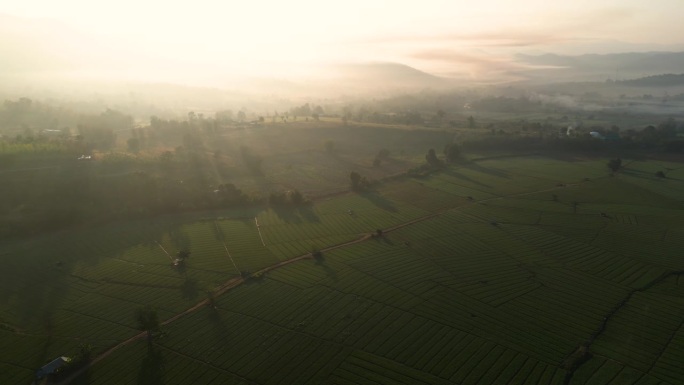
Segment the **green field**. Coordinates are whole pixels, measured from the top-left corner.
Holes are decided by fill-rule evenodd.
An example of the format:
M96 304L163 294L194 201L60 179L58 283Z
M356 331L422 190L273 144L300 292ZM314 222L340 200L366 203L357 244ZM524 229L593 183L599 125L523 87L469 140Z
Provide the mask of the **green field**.
M76 378L72 384L472 384L684 384L684 168L674 162L625 160L626 168L610 177L605 159L565 161L536 155L474 161L416 178L402 177L380 184L372 192L338 194L299 208L209 211L79 228L5 244L0 250L0 384L29 384L38 368L59 355L74 356L83 342L92 345L95 363ZM122 343L140 333L133 314L143 305L154 306L162 322L193 307L230 280L239 284L212 299L213 306L202 306L162 326L162 331L150 346L144 338ZM242 277L309 253L314 249L322 250L322 258L302 258L246 280ZM193 252L183 270L171 265L177 250L186 248ZM655 170L672 168L666 179L655 177ZM293 177L283 168L282 180Z

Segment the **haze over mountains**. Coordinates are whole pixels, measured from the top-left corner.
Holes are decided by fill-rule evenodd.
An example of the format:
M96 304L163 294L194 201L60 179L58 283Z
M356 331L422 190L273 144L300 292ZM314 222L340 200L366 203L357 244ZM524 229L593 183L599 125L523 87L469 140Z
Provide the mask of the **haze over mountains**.
M103 34L90 34L54 20L25 18L0 14L0 49L3 53L0 72L8 92L13 87L38 86L42 88L95 84L99 87L108 82L149 83L167 83L218 88L255 94L263 93L274 94L334 96L342 95L377 94L428 89L440 90L461 86L523 82L543 83L554 82L623 80L670 73L679 73L684 66L684 52L635 52L600 54L569 55L537 52L531 55L525 48L505 54L481 50L475 55L454 49L447 51L426 51L406 59L388 56L392 60L380 61L351 56L345 60L334 60L287 62L274 58L271 62L261 60L250 73L238 68L233 63L241 53L236 52L233 58L207 61L195 52L171 56ZM431 67L424 63L441 61L442 67ZM626 45L621 46L647 49L649 45ZM593 41L587 46L596 47L598 43Z

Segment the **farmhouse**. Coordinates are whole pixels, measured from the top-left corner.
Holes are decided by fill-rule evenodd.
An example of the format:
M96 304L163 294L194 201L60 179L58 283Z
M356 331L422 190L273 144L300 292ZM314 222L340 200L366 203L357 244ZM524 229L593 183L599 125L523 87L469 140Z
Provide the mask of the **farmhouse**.
M71 358L62 356L57 358L40 368L36 373L36 378L39 379L49 375L55 373L65 365L71 361Z

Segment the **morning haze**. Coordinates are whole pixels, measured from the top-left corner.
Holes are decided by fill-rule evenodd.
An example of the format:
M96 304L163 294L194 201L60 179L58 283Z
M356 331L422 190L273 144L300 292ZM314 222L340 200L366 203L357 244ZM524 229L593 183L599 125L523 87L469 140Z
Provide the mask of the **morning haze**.
M210 1L27 1L0 4L0 367L0 384L129 384L133 385L234 384L656 385L684 385L684 259L684 33L680 0L470 1Z

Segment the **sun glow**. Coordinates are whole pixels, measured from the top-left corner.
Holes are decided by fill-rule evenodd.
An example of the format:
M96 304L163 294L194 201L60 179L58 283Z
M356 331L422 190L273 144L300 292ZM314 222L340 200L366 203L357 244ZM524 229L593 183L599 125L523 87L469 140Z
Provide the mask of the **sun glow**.
M324 64L372 61L399 62L424 70L445 74L463 67L465 72L487 74L513 61L506 57L519 52L559 52L564 50L591 51L591 44L618 39L644 44L680 44L684 26L674 20L680 3L676 0L662 0L648 9L638 0L580 0L566 4L555 4L551 10L543 0L505 1L484 0L476 2L450 1L403 2L360 0L333 3L307 0L230 2L202 0L192 2L123 0L115 3L76 0L52 1L29 0L0 6L0 13L27 18L41 25L52 25L60 34L48 33L50 42L43 37L36 38L51 46L80 73L118 74L127 77L162 78L173 77L195 82L202 79L250 76L299 77L316 76L316 68Z

